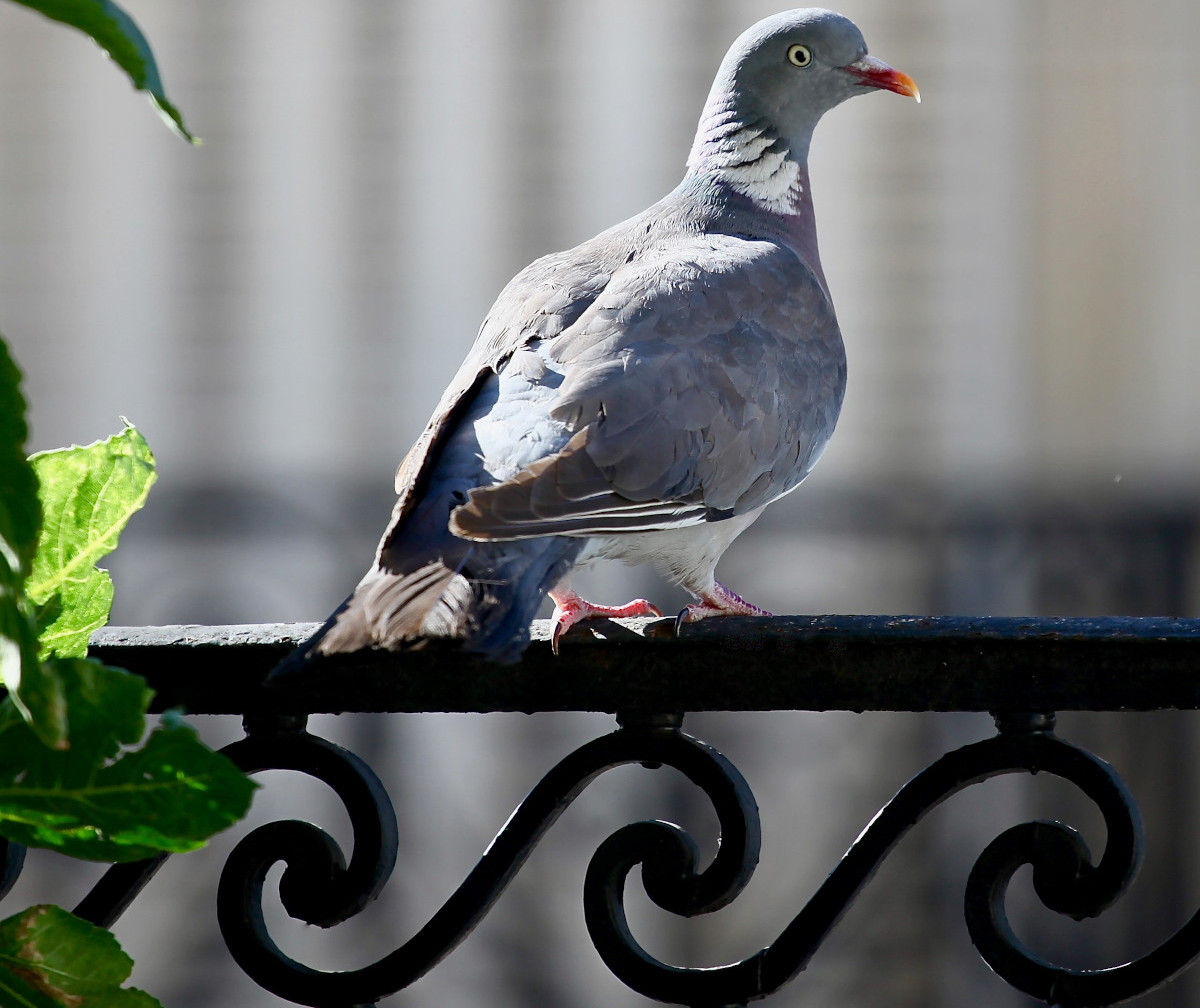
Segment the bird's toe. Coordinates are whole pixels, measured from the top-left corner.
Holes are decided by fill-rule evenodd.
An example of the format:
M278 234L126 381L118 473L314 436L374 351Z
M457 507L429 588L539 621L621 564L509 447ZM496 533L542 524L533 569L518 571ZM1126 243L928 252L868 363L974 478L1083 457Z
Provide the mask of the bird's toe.
M675 622L676 634L680 632L685 624L693 623L716 616L742 615L771 616L772 613L748 602L729 589L717 582L712 590L702 593L698 602L686 606L678 615Z
M647 616L661 617L663 614L657 606L645 599L636 599L621 606L609 606L594 604L573 593L562 596L553 596L556 604L552 619L554 624L551 638L552 652L558 654L559 641L562 635L578 622L589 619Z

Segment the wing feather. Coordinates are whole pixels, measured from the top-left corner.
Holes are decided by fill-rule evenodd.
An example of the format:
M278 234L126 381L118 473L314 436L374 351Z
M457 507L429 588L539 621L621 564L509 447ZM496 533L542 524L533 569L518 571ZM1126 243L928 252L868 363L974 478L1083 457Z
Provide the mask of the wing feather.
M529 381L560 382L550 413L564 427L566 444L546 442L547 454L515 474L469 491L469 500L451 512L450 530L467 540L503 540L548 535L591 535L668 528L747 513L790 490L805 476L831 432L844 389L845 367L836 320L819 276L789 250L775 243L719 235L679 236L638 250L638 228L616 229L569 253L537 261L510 283L485 322L476 345L399 474L396 528L448 428L464 421L481 377L511 367ZM505 459L483 458L484 469L505 474Z

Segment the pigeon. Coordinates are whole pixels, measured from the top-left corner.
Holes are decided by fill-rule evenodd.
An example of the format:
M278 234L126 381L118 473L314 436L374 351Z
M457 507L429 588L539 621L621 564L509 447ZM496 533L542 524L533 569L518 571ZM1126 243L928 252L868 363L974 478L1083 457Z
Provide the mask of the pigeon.
M812 130L825 112L854 95L881 89L920 99L914 80L870 55L858 27L835 12L809 7L780 13L754 24L734 42L716 73L679 186L654 205L573 248L535 260L505 286L483 322L476 341L396 475L398 499L371 568L344 603L300 650L304 658L370 648L402 650L431 637L460 638L464 649L500 663L516 661L528 644L530 623L547 594L555 602L553 646L570 626L590 618L663 614L645 598L614 606L589 603L571 587L571 569L600 558L648 564L696 598L679 616L679 624L730 614L770 615L715 580L717 560L768 504L795 489L815 465L834 429L846 382L845 353L818 251L807 161Z

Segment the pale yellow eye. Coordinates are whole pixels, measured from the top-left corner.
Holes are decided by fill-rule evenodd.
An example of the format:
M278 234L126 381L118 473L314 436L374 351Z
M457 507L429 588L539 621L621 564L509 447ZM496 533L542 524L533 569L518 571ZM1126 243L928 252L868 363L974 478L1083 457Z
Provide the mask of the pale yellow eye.
M792 44L787 51L787 58L789 62L795 66L803 68L809 65L812 61L812 54L810 50L807 46L800 44Z

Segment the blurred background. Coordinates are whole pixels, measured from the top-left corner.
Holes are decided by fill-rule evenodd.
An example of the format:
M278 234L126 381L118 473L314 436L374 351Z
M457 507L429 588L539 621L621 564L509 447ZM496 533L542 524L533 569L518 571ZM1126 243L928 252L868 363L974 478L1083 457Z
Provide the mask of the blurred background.
M0 5L0 326L25 372L35 449L107 437L128 415L155 448L161 479L113 558L117 625L321 620L366 569L391 506L393 469L421 428L502 284L532 257L575 244L654 201L677 183L712 72L735 35L782 4L749 0L124 0L152 43L168 92L205 145L180 142L85 38L13 5ZM741 538L722 563L721 579L776 613L1200 614L1200 343L1196 329L1200 139L1200 7L1189 0L841 0L877 55L918 79L923 105L878 93L838 107L817 130L811 164L823 259L850 354L850 385L840 426L815 475ZM692 716L686 727L724 751L746 774L764 812L764 863L747 893L713 920L680 923L641 907L634 928L655 953L695 966L732 961L773 940L885 799L935 755L991 731L983 715L774 714ZM314 966L352 969L400 945L441 904L527 789L562 754L612 726L604 716L424 716L314 718L314 729L349 744L384 776L400 812L405 849L383 901L333 934L278 924L282 944ZM790 1006L1025 1006L972 953L961 918L961 888L974 857L1000 830L1030 815L1065 817L1103 847L1095 813L1049 781L1009 778L962 794L906 838L798 981L769 1003ZM678 819L712 847L712 822L702 802L664 774L630 770L605 775L558 825L487 921L439 970L386 1003L413 1007L645 1005L605 972L587 941L579 897L586 860L605 835L634 816ZM1060 733L1094 748L1127 777L1148 821L1147 867L1131 894L1098 922L1065 925L1036 910L1024 884L1013 913L1038 951L1083 966L1111 965L1151 949L1200 904L1194 715L1064 715ZM169 865L116 929L138 964L134 980L172 1008L280 1005L231 965L212 922L216 874L240 827L205 851ZM303 783L269 780L252 818L311 817L344 837L344 817L330 797ZM77 899L93 871L43 854L8 904ZM597 571L597 598L680 600L641 571ZM1195 975L1144 999L1159 1008L1197 1003ZM236 737L239 725L208 718L199 727L214 744Z

